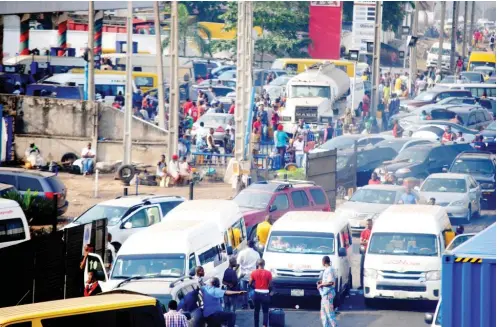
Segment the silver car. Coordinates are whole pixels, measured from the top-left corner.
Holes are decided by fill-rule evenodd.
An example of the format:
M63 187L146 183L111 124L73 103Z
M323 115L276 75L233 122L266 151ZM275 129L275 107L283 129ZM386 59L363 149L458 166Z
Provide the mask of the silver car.
M438 173L429 175L421 186L420 193L425 199L435 198L435 204L445 207L450 218L462 218L470 222L473 216L479 216L481 211L481 198L482 194L480 186L471 175L451 173Z
M405 193L405 187L398 185L389 185L368 185L357 189L357 190L348 201L337 208L336 213L342 217L347 218L351 227L352 232L360 232L365 229L368 219L375 219L386 209L393 204L398 204L401 200L402 195ZM413 192L417 203L423 203L426 201L416 193L418 192Z
M194 124L192 128L192 136L195 137L197 132L200 127L200 123L203 122L204 124L205 133L209 133L210 128L214 128L214 141L216 145L224 146L224 137L226 134L226 129L230 121L232 122L232 126L234 126L234 116L230 114L216 113L206 113L197 120Z

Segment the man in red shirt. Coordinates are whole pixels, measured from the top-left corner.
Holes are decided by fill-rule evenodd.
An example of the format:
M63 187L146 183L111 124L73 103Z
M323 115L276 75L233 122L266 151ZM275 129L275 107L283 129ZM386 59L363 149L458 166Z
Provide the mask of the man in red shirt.
M367 117L370 109L370 100L368 92L366 92L363 97L362 101L362 105L363 117Z
M258 116L256 121L253 124L252 128L255 129L253 128L257 129L257 133L260 134L261 134L262 129L262 125L261 118L262 117Z
M199 111L197 106L193 106L191 109L191 116L194 122L196 122L198 120L199 116Z
M371 176L371 178L368 183L368 185L377 185L381 184L381 180L378 177L377 173L375 172L373 172Z
M269 309L270 297L270 288L272 280L272 275L269 271L264 269L265 265L265 262L263 258L257 260L257 269L251 272L249 283L250 286L253 283L255 291L254 292L253 300L255 308L254 313L254 325L259 326L260 311L262 306L263 316L263 326L268 326L269 315L268 313Z
M369 240L371 235L371 231L373 226L373 222L371 218L367 220L367 225L366 229L361 232L360 239L361 251L363 246L365 248L364 249L361 254L360 271L360 289L362 289L364 285L363 284L364 273L363 275L364 266L365 254L367 249Z
M228 114L234 114L235 108L235 100L232 100L231 105L229 109Z
M185 103L183 105L184 115L187 116L190 114L190 110L194 105L192 101L188 98L187 98Z
M452 134L450 126L449 126L445 128L445 131L443 135L442 136L442 143L448 142L452 141Z
M398 121L399 120L395 120L394 123L393 131L393 135L395 138L399 138L402 137L403 131L403 130Z

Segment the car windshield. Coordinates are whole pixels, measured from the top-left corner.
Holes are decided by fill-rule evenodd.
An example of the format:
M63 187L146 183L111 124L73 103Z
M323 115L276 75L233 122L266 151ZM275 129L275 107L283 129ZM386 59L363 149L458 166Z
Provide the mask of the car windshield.
M451 193L466 193L466 180L459 178L449 179L451 178L428 178L423 184L421 188L421 192L428 192Z
M241 207L256 209L265 209L268 205L272 195L271 193L261 192L260 191L256 192L247 189L240 192L233 200Z
M479 67L485 66L493 68L495 67L495 63L485 62L473 62L475 61L471 62L469 66L469 70L474 70L474 68Z
M155 277L159 276L164 277L180 277L184 275L185 267L185 254L141 254L139 255L119 255L114 264L111 277L113 279L125 279L138 276L145 277Z
M487 126L486 130L491 130L495 131L496 129L496 123L495 121L493 122Z
M401 151L397 157L395 157L393 161L396 162L405 161L411 163L419 163L424 162L430 150L429 148L424 148L410 147L412 148L408 148L403 151Z
M439 55L439 48L436 47L432 47L430 51L430 53ZM450 56L450 49L443 49L442 51L442 55L445 56Z
M201 117L198 121L198 123L203 122L205 126L219 126L219 125L223 126L227 125L229 120L233 117L229 115L212 115L206 114Z
M323 144L318 148L326 150L338 149L342 149L349 148L353 146L355 141L359 139L359 137L351 137L346 135L342 135L331 139Z
M462 73L462 76L467 78L468 79L472 82L481 82L482 78L480 73L476 73L464 72L466 73Z
M455 161L450 170L450 171L455 173L472 174L476 174L493 175L495 171L495 168L492 160L484 159L471 159L459 159Z
M275 231L277 232L272 232L266 250L268 252L291 253L316 254L334 254L334 233L306 232Z
M379 142L374 146L377 148L381 148L388 147L393 149L398 153L401 149L409 140L396 139L394 140L384 140Z
M331 98L331 95L330 86L320 86L298 85L293 85L291 88L291 96L294 97L314 97Z
M358 189L353 195L349 201L356 202L370 203L381 204L394 204L396 199L397 191L390 191L375 189Z
M402 233L373 233L368 250L368 254L415 256L438 256L437 236L428 234Z
M74 223L81 224L85 224L91 222L95 220L106 218L108 219L108 225L114 225L118 223L124 215L130 208L128 207L121 207L105 205L97 204L85 212L80 216L74 220Z
M423 92L414 98L414 100L419 101L432 101L435 97L438 94L434 92Z
M473 234L462 234L464 235L459 235L455 238L454 238L452 242L446 249L447 250L451 250L457 247L467 241L475 235Z

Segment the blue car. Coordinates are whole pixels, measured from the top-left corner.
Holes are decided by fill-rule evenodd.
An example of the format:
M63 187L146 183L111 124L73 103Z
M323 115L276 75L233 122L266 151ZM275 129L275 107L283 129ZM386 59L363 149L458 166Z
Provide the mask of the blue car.
M494 121L483 130L479 133L479 134L483 136L483 141L486 145L487 149L486 150L493 153L494 155L496 152L496 145L495 141L496 137L496 122Z

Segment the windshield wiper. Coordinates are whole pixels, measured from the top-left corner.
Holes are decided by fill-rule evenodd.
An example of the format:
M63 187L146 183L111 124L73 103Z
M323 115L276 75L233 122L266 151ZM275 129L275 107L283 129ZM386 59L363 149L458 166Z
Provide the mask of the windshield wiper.
M116 276L111 276L112 279L128 279L131 277L127 276L118 275Z

